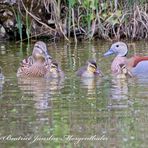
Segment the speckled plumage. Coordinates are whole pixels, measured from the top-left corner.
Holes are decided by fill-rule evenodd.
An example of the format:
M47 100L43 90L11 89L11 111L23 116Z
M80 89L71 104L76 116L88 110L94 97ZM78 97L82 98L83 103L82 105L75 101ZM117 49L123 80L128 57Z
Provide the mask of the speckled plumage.
M32 55L28 57L21 61L20 66L18 69L17 74L18 77L45 77L46 73L47 75L48 68L51 62L51 57L52 56L48 55L47 48L45 43L41 41L39 41L35 43L33 50Z

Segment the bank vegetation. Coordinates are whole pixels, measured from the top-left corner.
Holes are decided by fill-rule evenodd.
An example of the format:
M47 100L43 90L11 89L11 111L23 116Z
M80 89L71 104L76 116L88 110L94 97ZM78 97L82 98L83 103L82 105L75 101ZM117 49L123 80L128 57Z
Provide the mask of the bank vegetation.
M33 39L41 38L45 38L52 41L56 41L64 39L69 42L73 40L76 42L80 40L85 40L102 39L109 40L132 39L136 39L136 40L148 38L148 0L1 0L0 5L0 40L4 40L8 39L11 40L19 40L23 41Z

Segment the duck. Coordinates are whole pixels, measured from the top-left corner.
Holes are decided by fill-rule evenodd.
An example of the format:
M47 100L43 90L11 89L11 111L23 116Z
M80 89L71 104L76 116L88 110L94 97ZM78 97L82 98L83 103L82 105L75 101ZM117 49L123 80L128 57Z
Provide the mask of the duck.
M17 77L45 77L45 76L47 73L51 63L52 59L52 58L48 53L47 47L45 43L42 41L37 41L34 46L33 48L32 55L26 58L21 61L20 66L18 69L17 73Z
M95 78L97 76L103 76L102 72L100 72L102 71L98 69L100 68L98 68L96 62L94 60L91 60L87 61L85 66L84 66L79 69L78 70L76 73L77 76L84 78Z
M104 54L105 58L106 57L110 55L115 54L116 56L113 61L111 65L111 70L113 74L117 74L120 69L120 64L126 65L127 69L133 74L131 75L135 75L148 74L148 56L142 56L136 55L128 59L127 57L128 51L128 47L126 43L119 41L120 42L116 42L112 44L109 50L105 53Z
M118 70L119 70L116 76L117 78L121 79L125 79L131 77L133 77L132 73L131 73L125 64L119 64L119 66Z
M24 66L29 67L35 62L35 59L34 58L36 53L39 52L43 53L45 55L46 59L46 64L49 64L50 65L52 58L48 53L48 50L46 44L42 41L37 41L34 46L33 48L32 55L22 60L20 64Z
M59 65L56 61L52 60L50 66L48 67L48 71L46 77L49 78L64 78L64 73L61 69Z
M46 60L47 56L46 53L41 50L43 49L37 49L39 50L35 50L33 53L31 58L33 59L33 63L31 63L32 61L30 60L29 62L25 63L21 63L21 64L17 71L17 77L45 77L46 73L47 75L48 67L48 63L47 65Z

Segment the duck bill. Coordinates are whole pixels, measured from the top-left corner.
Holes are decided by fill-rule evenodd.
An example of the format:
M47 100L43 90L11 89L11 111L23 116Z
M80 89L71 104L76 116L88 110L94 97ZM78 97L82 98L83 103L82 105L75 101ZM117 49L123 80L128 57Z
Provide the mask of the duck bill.
M95 73L100 76L104 76L102 72L102 71L97 69Z
M51 62L52 58L47 52L45 55L46 62L49 63Z
M114 54L114 53L110 48L104 55L105 57L110 55Z
M46 54L46 58L48 59L52 59L52 57L48 54Z

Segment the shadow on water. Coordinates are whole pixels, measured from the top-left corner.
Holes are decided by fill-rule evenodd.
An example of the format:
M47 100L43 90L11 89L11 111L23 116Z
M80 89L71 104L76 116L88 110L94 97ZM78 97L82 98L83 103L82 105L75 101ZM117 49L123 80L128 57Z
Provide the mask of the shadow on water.
M111 61L113 57L107 59L102 56L103 54L110 45L111 44L106 42L92 43L81 43L76 46L72 44L70 45L62 43L56 44L48 44L49 53L59 62L62 69L65 73L65 79L53 79L51 80L31 78L19 79L16 78L16 72L20 61L27 56L31 54L32 45L27 48L27 45L23 44L20 46L14 43L5 42L0 44L0 66L5 77L4 81L0 80L0 105L1 109L0 116L0 141L2 147L83 147L146 147L148 130L147 129L147 98L148 94L147 90L148 86L148 79L143 77L124 79L116 79L111 76L110 67ZM75 73L77 69L85 64L88 59L93 59L97 61L98 66L103 72L105 76L101 78L93 79L83 79L76 77ZM146 52L147 44L143 42L134 43L134 50L130 50L131 55L138 51L139 47L144 47L140 50L145 54ZM20 137L25 138L20 140L12 139Z

